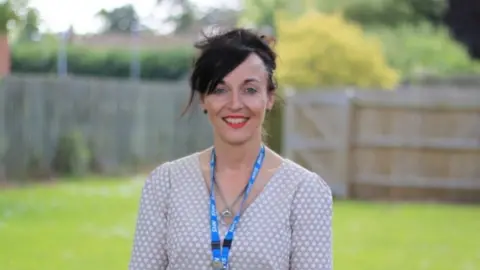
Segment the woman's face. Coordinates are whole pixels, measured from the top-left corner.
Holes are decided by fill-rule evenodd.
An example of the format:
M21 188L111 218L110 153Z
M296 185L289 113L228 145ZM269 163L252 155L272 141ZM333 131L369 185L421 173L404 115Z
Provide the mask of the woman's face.
M252 53L246 60L230 73L225 76L212 93L203 97L201 105L207 111L209 119L214 129L215 136L231 144L241 144L256 136L261 135L262 126L266 110L271 109L274 103L274 97L273 93L267 90L268 75L263 62L256 54Z

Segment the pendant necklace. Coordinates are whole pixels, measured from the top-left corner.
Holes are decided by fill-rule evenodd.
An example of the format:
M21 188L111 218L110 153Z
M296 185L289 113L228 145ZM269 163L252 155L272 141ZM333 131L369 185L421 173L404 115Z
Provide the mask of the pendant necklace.
M247 186L246 184L245 188L242 191L237 197L233 203L229 206L226 201L216 181L214 181L215 186L216 186L221 199L225 205L225 209L220 212L221 217L223 222L225 218L230 218L234 216L233 209L232 211L233 208L243 196L244 192L245 193Z

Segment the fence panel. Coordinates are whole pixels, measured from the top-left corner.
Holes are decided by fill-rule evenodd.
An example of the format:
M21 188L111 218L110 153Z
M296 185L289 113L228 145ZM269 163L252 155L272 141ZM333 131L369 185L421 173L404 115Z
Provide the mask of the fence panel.
M130 172L139 169L151 168L164 161L183 156L207 147L212 143L211 128L206 117L197 110L189 117L179 118L188 98L189 92L186 81L171 83L155 83L118 80L73 77L65 78L30 76L10 76L3 80L0 88L0 179L11 179L31 177L33 173L50 177L52 164L59 153L62 138L73 134L85 147L91 158L89 162L100 171L106 173Z
M329 92L313 91L296 93L288 98L285 121L296 121L296 128L285 129L286 137L284 149L299 162L322 175L330 185L334 193L340 197L395 199L423 199L466 201L480 201L480 92L430 89L415 92L411 89L407 91L384 92L374 91L341 91ZM330 136L337 143L328 143L324 135L311 130L319 124L329 128ZM344 100L334 104L331 100ZM306 124L310 129L300 127ZM325 153L337 153L333 155Z

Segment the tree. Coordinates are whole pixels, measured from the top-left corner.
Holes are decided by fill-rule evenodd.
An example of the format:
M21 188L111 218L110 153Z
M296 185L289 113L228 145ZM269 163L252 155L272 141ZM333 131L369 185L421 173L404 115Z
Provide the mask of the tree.
M11 29L12 23L14 24L21 21L21 15L22 9L25 9L27 3L26 0L2 0L0 3L0 77L10 73L10 54L8 38L9 32Z
M8 0L0 3L0 35L5 35L7 34L9 29L10 23L18 21L20 18L17 14L15 7L16 7L14 2L10 0Z
M213 8L205 12L197 22L203 26L216 25L220 25L229 27L233 27L237 25L239 18L239 11L233 9L225 8Z
M366 2L362 1L353 2L350 4L345 6L342 10L347 18L363 25L375 25L398 26L407 24L416 25L422 24L426 22L436 25L440 25L442 22L443 15L446 9L446 0L424 0L420 1L416 0L383 0L379 2L373 1Z
M103 31L105 33L129 33L136 28L139 24L139 17L135 10L133 6L129 4L118 8L116 8L110 11L103 9L96 14L100 17L105 20L105 27Z
M21 42L29 42L35 40L35 39L39 34L39 24L40 22L38 10L37 10L33 8L28 8L27 14L26 15L23 21L19 38L20 43Z
M382 47L379 41L367 37L359 26L344 19L340 14L323 14L312 10L297 18L279 13L277 24L278 38L276 49L281 58L277 73L280 85L287 85L300 88L325 87L337 87L352 86L362 88L371 88L392 89L398 83L399 77L396 71L389 67L383 53Z
M243 12L240 21L243 24L248 25L252 25L258 28L270 28L274 34L276 31L276 13L281 10L287 9L291 11L296 9L291 4L296 1L278 0L243 0ZM296 3L296 5L300 5L300 3Z
M166 21L174 24L175 28L174 33L180 33L188 31L194 25L197 20L197 10L195 6L191 1L187 0L157 0L157 5L168 4L172 5L174 9L175 8L179 9L179 12L175 12L175 14L169 16Z

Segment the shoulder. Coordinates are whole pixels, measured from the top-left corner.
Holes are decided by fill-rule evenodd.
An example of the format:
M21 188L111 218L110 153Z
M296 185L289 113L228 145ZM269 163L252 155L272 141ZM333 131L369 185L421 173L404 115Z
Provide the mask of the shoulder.
M325 180L318 174L307 169L292 161L288 161L287 169L295 183L295 188L293 192L293 198L291 208L292 212L292 216L291 216L293 224L299 224L297 222L304 224L309 223L315 224L331 219L333 208L333 199L331 189Z
M195 165L196 155L192 154L178 159L162 163L156 167L149 173L147 178L143 185L142 191L141 193L142 201L147 202L153 202L157 204L163 204L168 203L170 197L174 182L181 182L176 179L184 179L189 172L187 171L193 172L193 166Z
M149 175L148 179L154 182L165 182L171 178L187 173L192 172L192 170L197 168L199 163L198 160L198 153L194 153L189 155L176 159L164 162L160 164L151 171Z
M319 174L312 171L308 169L289 159L285 159L285 164L283 168L283 172L287 178L294 182L297 191L312 192L319 192L323 194L331 195L331 190L328 184Z

